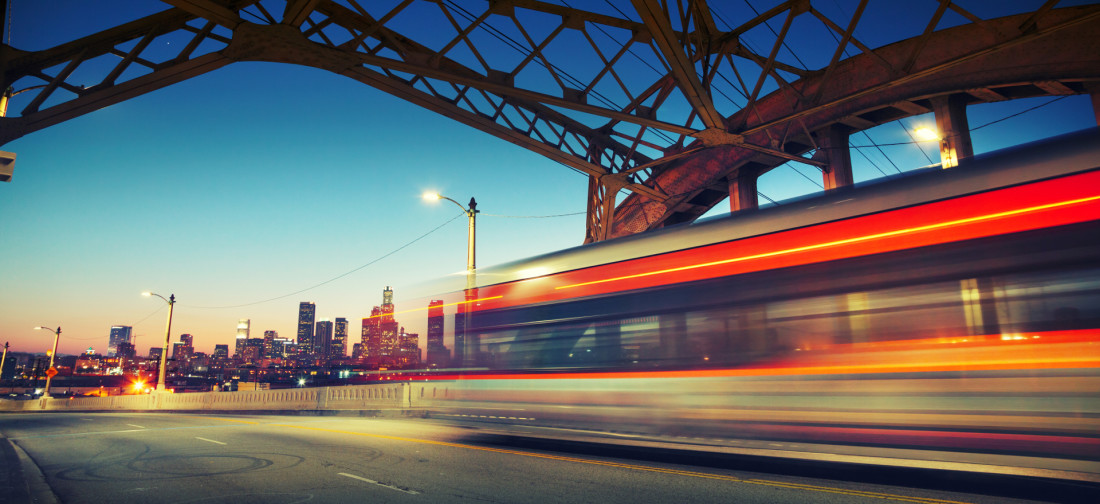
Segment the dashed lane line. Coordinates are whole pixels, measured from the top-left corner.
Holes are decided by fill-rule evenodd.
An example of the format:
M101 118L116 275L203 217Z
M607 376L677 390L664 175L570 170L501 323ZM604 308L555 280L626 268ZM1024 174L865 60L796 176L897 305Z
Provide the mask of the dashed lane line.
M413 495L418 495L420 492L405 489L392 485L381 483L377 481L355 475L344 473L338 473L339 475L354 479L378 486Z
M227 443L223 442L196 436L195 438L200 440L218 444L223 445L227 445Z

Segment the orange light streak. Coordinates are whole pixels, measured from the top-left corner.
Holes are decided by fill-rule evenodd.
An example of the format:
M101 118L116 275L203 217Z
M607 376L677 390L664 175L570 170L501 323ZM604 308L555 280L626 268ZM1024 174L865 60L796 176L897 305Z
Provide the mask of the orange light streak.
M426 307L409 309L386 314L382 314L363 317L364 320L374 318L380 318L386 316L393 316L401 314L424 311L434 308L439 308L459 305L476 303L503 298L503 295L498 295L489 297L488 297L439 305Z
M1006 211L902 229L780 250L690 265L591 281L555 287L555 290L559 290L613 282L715 266L804 252L910 234L991 220L1091 202L1100 200L1100 195Z

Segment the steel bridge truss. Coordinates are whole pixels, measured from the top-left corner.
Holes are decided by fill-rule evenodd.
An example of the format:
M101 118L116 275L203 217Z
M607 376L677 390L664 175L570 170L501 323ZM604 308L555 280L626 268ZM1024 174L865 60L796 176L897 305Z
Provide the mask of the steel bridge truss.
M756 207L756 178L789 161L819 170L825 189L852 184L848 135L887 122L933 110L944 136L940 150L946 167L971 154L964 110L969 104L1045 95L1091 94L1095 104L1100 73L1100 5L1060 8L1057 0L1039 1L1027 12L983 18L952 1L888 2L849 0L847 10L838 2L755 0L736 7L704 0L646 0L552 3L533 0L165 0L166 10L50 49L28 52L0 44L4 96L0 100L0 144L103 107L242 61L286 62L321 68L351 78L548 157L589 177L586 241L597 241L695 219L728 196L732 210ZM921 29L879 44L863 38L881 40L871 23L891 6L920 20Z

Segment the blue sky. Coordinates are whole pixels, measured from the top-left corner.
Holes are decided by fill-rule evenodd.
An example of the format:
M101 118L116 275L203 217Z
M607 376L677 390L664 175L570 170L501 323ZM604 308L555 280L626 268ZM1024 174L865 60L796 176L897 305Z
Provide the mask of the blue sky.
M383 287L393 286L398 305L420 293L424 284L465 268L466 222L454 204L424 204L419 194L432 188L463 203L475 195L483 212L478 222L478 265L487 266L581 244L583 237L587 178L562 165L338 75L307 67L262 63L235 63L224 68L25 136L0 148L18 154L13 182L0 185L0 339L11 342L13 351L43 352L50 342L49 332L31 330L36 325L62 326L61 353L76 353L90 346L104 351L111 324L134 325L140 354L161 342L167 310L160 301L139 296L144 289L179 298L171 334L192 333L199 351L211 351L215 343L231 343L238 318L251 318L254 337L269 329L293 337L299 301L316 301L318 317L348 317L352 342L358 342L359 320L381 301ZM974 141L978 152L1095 124L1088 99L1078 95L975 132ZM14 0L12 46L39 50L137 16L85 21L76 2L60 2L55 14ZM784 167L761 179L761 192L776 200L815 190L813 182ZM1052 100L1040 98L970 108L970 124L976 126ZM930 164L913 145L885 148L902 170ZM894 122L869 132L876 143L907 142L908 137ZM392 256L307 292L291 295L376 260L446 222L444 226ZM882 175L859 155L852 154L860 179ZM397 319L411 331L424 332L420 314ZM894 171L877 152L867 152L884 171ZM932 121L929 116L906 119L908 125ZM566 217L511 218L562 214ZM802 173L816 179L820 176L800 167ZM163 7L152 1L151 13Z

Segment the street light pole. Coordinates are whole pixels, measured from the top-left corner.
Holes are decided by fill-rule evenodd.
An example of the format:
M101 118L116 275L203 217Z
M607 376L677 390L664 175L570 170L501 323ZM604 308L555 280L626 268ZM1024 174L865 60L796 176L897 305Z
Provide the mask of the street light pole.
M160 358L156 392L160 393L166 390L165 384L166 378L166 368L167 356L170 339L170 331L175 302L174 293L167 299L158 294L146 291L142 293L145 296L155 296L160 298L166 302L169 306L169 312L166 326L164 342Z
M55 334L52 350L50 354L50 362L49 367L46 373L47 377L46 383L43 395L45 397L49 397L52 378L56 373L56 369L54 368L55 360L59 337L61 333L61 328L59 325L56 330L43 326L37 326L35 330L49 330Z
M472 343L468 336L468 328L471 324L472 312L469 303L476 298L475 288L476 284L476 226L477 204L475 198L471 197L468 208L448 197L432 192L427 192L422 195L425 200L437 200L444 199L453 203L463 210L468 218L468 251L466 276L465 305L463 323L463 353L467 353L466 346ZM455 355L462 366L466 364L466 355ZM456 343L456 353L458 349Z
M2 381L2 374L3 370L6 360L6 356L8 352L9 342L5 342L3 351L3 355L0 359L0 381Z

